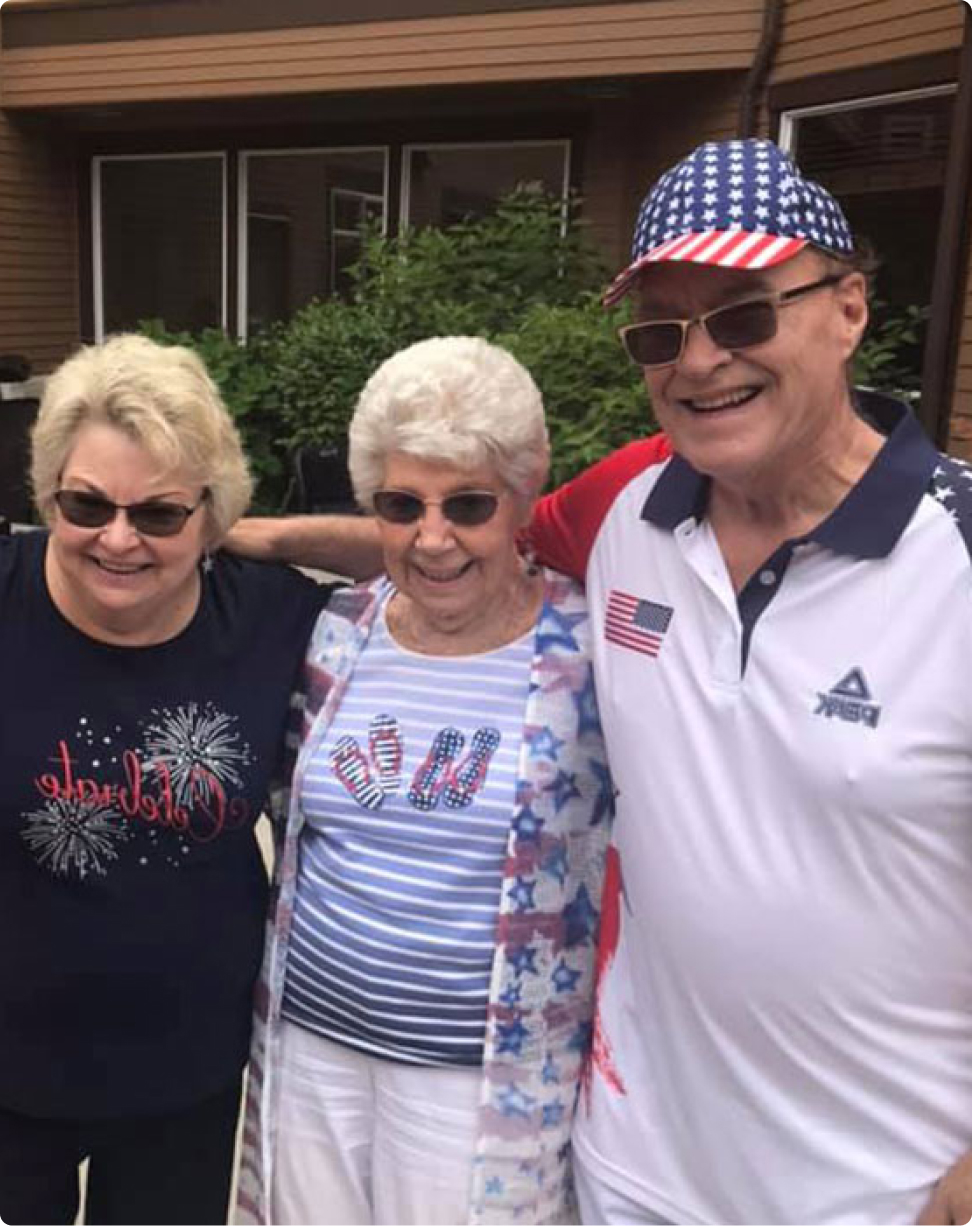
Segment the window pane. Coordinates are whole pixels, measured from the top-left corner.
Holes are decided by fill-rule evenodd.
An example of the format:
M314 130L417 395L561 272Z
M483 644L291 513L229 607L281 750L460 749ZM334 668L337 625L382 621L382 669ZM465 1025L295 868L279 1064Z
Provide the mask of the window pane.
M857 240L870 242L881 264L875 282L876 301L870 333L893 327L908 307L927 308L930 303L954 96L948 93L799 117L796 126L796 156L803 172L825 184L843 205ZM902 390L916 390L920 385L924 327L920 327L915 341L899 345L893 373Z
M277 319L286 319L313 298L345 289L347 267L359 258L362 226L367 220L383 218L385 207L385 157L382 149L282 154L250 154L246 159L247 217L247 292L246 315L248 331Z
M563 142L541 144L516 144L501 146L438 147L434 146L415 147L407 151L408 198L406 219L409 225L448 225L470 216L481 216L491 211L500 198L523 186L532 186L558 197L564 192L567 145Z
M170 329L194 329L222 325L223 180L222 161L219 157L105 160L101 165L101 229L104 320L105 333L134 328L142 318L161 318Z

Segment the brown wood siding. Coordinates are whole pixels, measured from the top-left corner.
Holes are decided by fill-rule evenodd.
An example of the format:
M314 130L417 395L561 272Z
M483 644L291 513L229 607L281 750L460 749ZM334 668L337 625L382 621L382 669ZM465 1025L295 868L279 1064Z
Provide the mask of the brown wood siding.
M949 437L949 450L954 454L972 460L972 262L967 272L967 285L964 314L959 347Z
M759 33L762 0L651 0L647 2L481 15L461 18L365 23L359 25L50 47L10 48L1 53L0 102L7 108L113 104L130 101L173 100L371 90L422 85L554 80L745 68L750 62Z
M290 28L433 17L448 17L511 10L549 9L617 3L617 0L330 0L323 6L320 0L235 0L106 0L91 4L89 0L5 0L5 41L8 46L34 46Z
M0 111L0 352L21 354L28 358L37 374L54 367L79 340L76 193L72 159L68 153L55 152L42 134L18 130Z
M774 84L812 75L868 66L873 64L951 50L961 46L965 6L957 0L858 0L850 4L845 0L788 0L784 9L784 22L773 78Z
M584 216L614 272L626 265L637 211L649 185L666 169L701 141L731 138L734 134L743 74L725 74L646 84L629 97L600 104L594 111L584 144L583 182Z

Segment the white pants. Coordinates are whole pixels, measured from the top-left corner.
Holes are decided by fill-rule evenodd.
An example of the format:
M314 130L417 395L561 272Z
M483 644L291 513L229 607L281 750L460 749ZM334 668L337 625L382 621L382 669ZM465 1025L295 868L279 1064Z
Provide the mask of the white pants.
M392 1063L333 1043L285 1021L281 1033L278 1127L271 1198L272 1221L278 1226L365 1226L372 1224L454 1226L468 1219L470 1182L477 1135L482 1074L481 1068L440 1068Z

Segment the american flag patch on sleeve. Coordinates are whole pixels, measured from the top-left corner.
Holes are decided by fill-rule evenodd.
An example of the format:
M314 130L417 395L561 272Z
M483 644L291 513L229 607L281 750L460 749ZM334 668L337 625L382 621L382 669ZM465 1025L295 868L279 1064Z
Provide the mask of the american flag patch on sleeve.
M607 604L604 633L607 640L620 646L654 657L658 655L672 619L674 610L669 606L643 599L615 589L611 591Z

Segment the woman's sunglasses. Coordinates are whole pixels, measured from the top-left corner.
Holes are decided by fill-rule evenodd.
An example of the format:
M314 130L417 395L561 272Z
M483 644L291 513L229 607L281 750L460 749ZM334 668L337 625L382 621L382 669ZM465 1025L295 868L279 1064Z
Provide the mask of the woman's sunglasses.
M373 495L374 510L379 517L388 522L401 525L414 523L422 517L429 506L438 506L445 518L458 527L475 527L486 523L495 515L499 502L498 494L487 491L468 491L458 492L439 500L421 498L410 492L395 490L380 490Z
M153 500L130 504L118 504L98 494L82 490L60 489L54 495L54 501L66 521L75 526L92 529L105 527L114 519L118 512L123 511L132 527L142 535L161 537L172 536L181 532L189 518L207 499L209 491L204 491L199 501L192 507L164 500Z
M684 351L688 330L695 325L702 327L715 345L727 350L740 350L767 342L777 334L779 309L816 290L833 285L844 279L847 273L830 275L815 281L786 290L741 301L692 318L641 322L620 328L621 339L628 356L639 366L650 369L675 364Z

